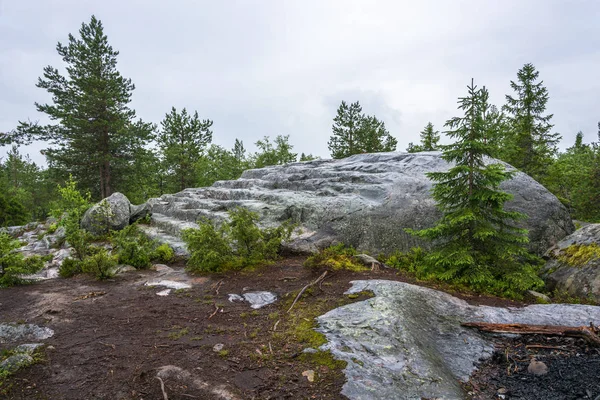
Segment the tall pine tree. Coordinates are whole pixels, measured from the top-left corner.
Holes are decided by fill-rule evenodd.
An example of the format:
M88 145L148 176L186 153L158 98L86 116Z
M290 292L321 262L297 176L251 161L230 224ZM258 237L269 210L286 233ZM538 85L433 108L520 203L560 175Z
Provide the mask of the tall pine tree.
M429 255L421 272L442 279L466 284L478 290L516 295L521 291L539 284L532 261L536 259L527 252L526 245L528 241L527 231L516 226L516 222L526 217L521 213L504 210L504 205L513 196L500 190L498 185L513 175L500 164L485 164L485 159L490 156L491 149L486 140L490 126L489 115L488 92L485 88L477 89L473 82L468 87L468 96L459 99L459 109L464 112L464 116L451 119L444 125L450 129L446 134L456 142L442 147L444 160L455 164L449 171L428 173L428 177L434 181L433 196L444 216L435 227L418 231L408 231L414 234L434 241L435 248Z
M67 46L58 42L56 49L66 65L66 75L62 75L57 68L50 66L45 67L43 77L38 79L37 87L47 90L52 96L52 104L36 104L37 110L48 115L56 124L43 126L21 122L12 139L17 142L26 142L37 139L49 141L52 147L44 151L50 166L62 171L66 175L70 174L97 197L106 197L116 190L126 188L127 172L138 151L151 136L153 125L134 120L136 112L128 107L134 87L130 79L123 78L116 68L118 52L109 45L101 21L92 16L89 24L83 23L79 32L79 39L69 34Z
M543 85L543 81L538 81L539 73L532 64L526 64L517 72L517 82L511 81L510 84L515 93L515 97L506 94L506 103L503 108L508 118L508 129L504 142L503 159L515 167L530 175L537 180L543 182L548 166L553 160L557 152L557 144L560 139L559 134L550 132L553 126L550 122L553 116L552 114L544 115L549 97L548 90Z

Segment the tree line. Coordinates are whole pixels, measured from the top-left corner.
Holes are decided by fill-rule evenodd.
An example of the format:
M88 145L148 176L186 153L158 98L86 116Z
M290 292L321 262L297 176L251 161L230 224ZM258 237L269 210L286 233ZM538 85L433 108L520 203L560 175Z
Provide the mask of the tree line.
M248 154L241 140L236 139L231 150L213 143L212 120L200 118L198 112L173 107L158 125L140 120L129 106L135 87L131 80L123 77L117 69L118 52L110 46L101 21L93 16L89 23L83 23L77 37L69 35L67 44L58 43L56 48L64 63L66 75L50 65L45 68L36 85L52 95L51 103L35 103L36 109L48 116L52 123L45 125L21 121L16 129L0 136L0 144L14 146L0 164L0 215L0 225L9 225L46 216L56 197L56 186L73 177L80 190L89 192L93 199L104 198L116 191L124 192L133 202L142 202L148 198L182 190L188 187L208 186L218 180L238 178L244 170L313 159L312 155L294 153L288 136L266 137L255 142L258 152ZM551 115L545 114L549 94L533 64L526 64L517 74L517 80L510 83L514 93L506 96L506 103L499 108L488 104L482 112L485 117L484 141L490 148L489 155L507 162L542 183L569 207L576 218L600 222L600 141L583 145L583 134L579 133L575 144L564 152L558 152L559 135L552 132ZM348 103L342 101L333 120L332 133L328 145L332 158L342 158L355 154L396 150L397 140L376 116L363 113L360 102ZM429 122L420 134L420 144L409 143L408 152L443 150L440 132ZM43 151L49 167L41 168L19 152L16 146L36 140L46 141L51 146ZM452 123L449 119L444 133L451 137Z

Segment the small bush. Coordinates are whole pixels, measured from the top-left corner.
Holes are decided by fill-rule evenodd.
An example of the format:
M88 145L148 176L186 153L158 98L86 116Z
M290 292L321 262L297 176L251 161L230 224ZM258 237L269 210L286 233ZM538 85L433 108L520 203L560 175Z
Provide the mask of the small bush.
M229 211L230 221L216 226L208 220L199 223L199 229L188 229L184 231L182 236L191 254L188 264L189 269L195 271L217 271L227 269L239 269L260 264L277 258L282 241L289 239L294 227L290 223L286 222L275 228L260 229L257 224L258 215L242 207Z
M173 260L173 259L175 255L173 250L168 244L164 243L163 243L154 250L152 257L152 259L156 260L163 263L167 263Z
M12 286L18 284L27 283L19 276L33 274L39 272L43 267L43 260L38 256L26 258L15 250L21 247L21 243L4 232L0 234L0 286Z
M68 278L78 274L82 273L82 263L80 260L76 260L72 258L65 258L59 268L59 275L64 278Z
M150 267L151 263L151 257L154 252L155 242L150 239L134 224L128 226L122 230L117 232L113 232L112 241L117 250L118 262L122 264L130 265L137 269L144 269Z
M97 248L96 253L83 260L81 267L83 272L94 275L97 279L102 280L113 277L117 261L116 257L109 254L107 250L103 248Z
M392 267L410 272L415 273L420 270L420 266L423 265L426 253L421 247L413 247L409 252L405 253L398 251L392 254L384 263Z
M47 230L48 235L49 234L51 234L55 233L58 228L58 224L57 223L54 223L50 224Z

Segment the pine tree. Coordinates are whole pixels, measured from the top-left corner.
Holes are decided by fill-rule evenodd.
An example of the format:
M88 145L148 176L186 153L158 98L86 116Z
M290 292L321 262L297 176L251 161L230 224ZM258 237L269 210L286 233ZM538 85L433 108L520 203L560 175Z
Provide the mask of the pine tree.
M89 189L97 197L106 198L116 189L126 187L127 171L137 151L151 136L152 126L139 121L134 123L135 111L128 107L134 87L130 79L123 78L116 68L118 52L109 45L101 21L92 16L89 24L82 23L78 39L69 34L67 46L58 42L56 49L66 65L66 75L62 75L57 68L50 66L45 67L43 77L38 80L37 87L47 90L52 96L52 104L35 104L38 111L46 114L58 124L44 126L22 122L11 139L17 142L28 142L32 140L47 140L53 147L44 151L50 166L62 171L64 175L72 174L78 182Z
M252 156L251 164L252 162L254 168L261 168L273 165L281 165L293 162L295 162L297 158L297 153L292 153L293 146L289 142L289 135L281 136L283 135L277 135L273 143L271 142L269 137L265 136L262 140L258 140L255 144L260 150Z
M548 91L543 85L543 81L537 82L539 73L532 64L526 64L517 72L517 82L511 81L510 86L516 93L515 97L506 94L506 103L503 109L507 113L509 128L504 144L505 148L503 159L515 167L528 174L539 181L543 181L546 175L546 169L553 159L557 152L557 144L560 139L559 134L550 132L553 126L550 122L553 116L552 114L544 115L549 97Z
M519 291L535 286L540 282L535 273L534 265L536 258L528 253L525 246L528 241L527 231L516 226L517 221L526 218L524 214L504 210L504 204L513 197L499 189L499 184L513 175L500 164L485 164L486 157L490 156L490 146L485 139L490 125L489 116L488 92L484 87L479 89L472 82L468 89L468 96L459 99L459 108L465 116L452 118L445 124L450 130L444 133L456 140L453 144L442 146L444 160L455 164L449 171L428 173L428 177L434 181L433 197L444 215L435 227L418 231L408 230L414 234L434 241L434 249L427 258L421 272L442 279L467 284L478 290L516 295Z
M407 152L412 153L426 151L435 151L439 149L439 144L440 136L439 131L434 131L434 127L432 123L428 122L423 131L420 132L420 145L415 145L411 142L407 148Z
M161 123L161 129L157 137L158 145L171 180L171 189L176 190L183 190L196 184L194 170L203 153L212 140L212 132L210 128L214 122L207 120L200 120L197 111L190 116L185 108L179 113L174 106L171 111L167 114Z
M328 144L329 149L333 158L337 159L347 157L355 154L392 151L396 151L397 139L390 135L385 126L384 122L379 120L374 116L368 116L362 113L362 108L358 101L349 105L343 100L339 107L332 127L333 133Z

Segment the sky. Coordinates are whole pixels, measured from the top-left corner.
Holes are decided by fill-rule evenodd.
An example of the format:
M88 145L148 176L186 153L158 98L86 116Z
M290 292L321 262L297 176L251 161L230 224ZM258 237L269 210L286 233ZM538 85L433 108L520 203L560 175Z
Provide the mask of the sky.
M131 106L144 121L159 123L171 108L197 110L201 119L213 119L213 142L231 149L237 137L253 152L253 143L265 136L289 135L295 151L329 159L328 146L333 118L341 101L360 102L365 113L383 120L391 134L398 139L398 150L404 150L410 142L419 142L419 133L430 120L439 131L446 120L459 114L456 102L472 79L489 89L491 102L501 107L518 70L526 63L533 63L550 94L546 112L554 114L554 130L562 135L561 149L571 146L578 131L584 131L584 142L596 141L597 124L600 119L600 2L596 0L419 0L360 1L348 0L101 0L0 0L0 132L13 130L21 120L48 122L44 115L37 113L34 104L52 101L47 93L35 85L45 66L65 67L56 50L57 42L67 43L69 32L76 36L81 25L94 15L102 21L110 44L120 52L117 69L136 85ZM44 163L39 151L48 145L37 143L24 149L35 162ZM0 148L2 158L8 147Z

